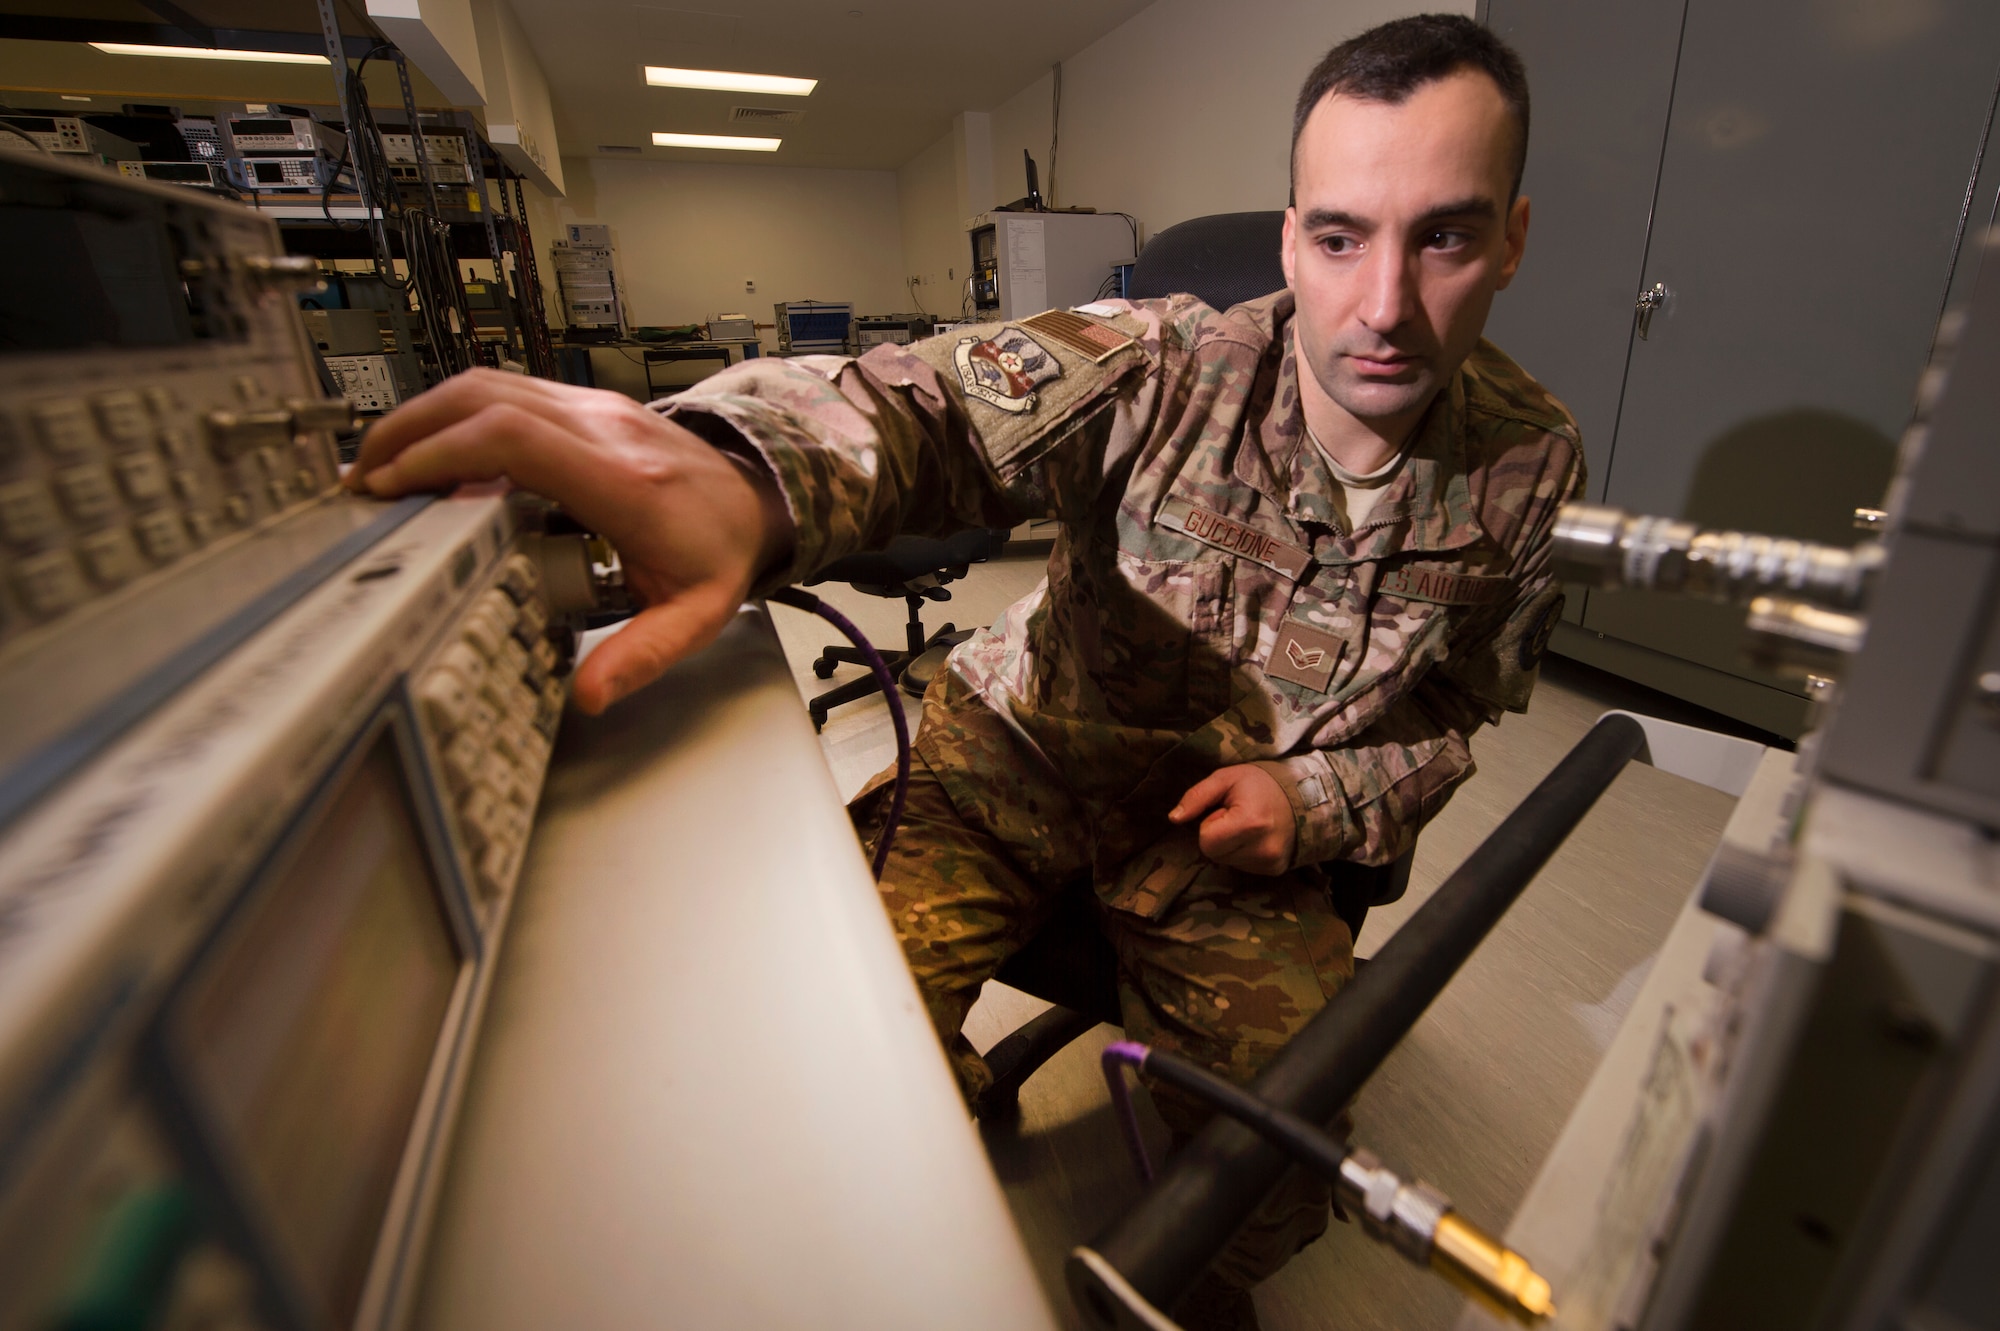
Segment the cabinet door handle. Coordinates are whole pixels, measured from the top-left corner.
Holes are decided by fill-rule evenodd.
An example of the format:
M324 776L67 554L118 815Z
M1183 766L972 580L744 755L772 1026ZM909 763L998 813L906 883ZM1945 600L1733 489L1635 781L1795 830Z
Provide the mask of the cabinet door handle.
M1641 292L1636 301L1637 329L1639 337L1643 340L1648 338L1651 319L1654 312L1665 304L1670 294L1664 283L1657 282L1649 289Z

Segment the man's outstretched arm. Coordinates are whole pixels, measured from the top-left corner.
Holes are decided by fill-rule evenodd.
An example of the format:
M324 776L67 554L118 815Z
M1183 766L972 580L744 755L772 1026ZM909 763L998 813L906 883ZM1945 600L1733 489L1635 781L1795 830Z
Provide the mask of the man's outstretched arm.
M898 533L1013 525L1024 517L1086 512L1125 452L1144 438L1158 333L1101 362L1063 351L1065 398L1042 410L1017 414L972 403L952 367L956 334L908 347L887 346L853 359L748 360L650 408L615 394L488 371L469 371L412 400L370 431L349 484L384 496L502 477L554 499L618 548L629 586L646 608L591 656L574 685L579 706L598 712L714 639L744 598L802 579L846 553L880 547Z
M662 673L670 664L714 641L763 571L787 560L793 539L791 521L773 479L759 467L719 451L688 430L623 395L476 369L422 394L369 431L348 482L351 488L383 497L443 488L458 482L504 478L557 501L582 524L608 538L618 550L628 583L645 608L585 661L574 681L574 696L582 709L593 714Z

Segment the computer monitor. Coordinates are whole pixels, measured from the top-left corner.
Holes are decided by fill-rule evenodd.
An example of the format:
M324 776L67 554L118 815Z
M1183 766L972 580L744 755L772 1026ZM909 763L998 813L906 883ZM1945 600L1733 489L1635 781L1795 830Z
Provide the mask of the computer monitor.
M168 201L123 190L120 182L52 180L32 162L0 161L0 353L39 353L109 348L165 348L228 333L223 321L198 317L204 285L181 272L187 245L175 241L185 221Z

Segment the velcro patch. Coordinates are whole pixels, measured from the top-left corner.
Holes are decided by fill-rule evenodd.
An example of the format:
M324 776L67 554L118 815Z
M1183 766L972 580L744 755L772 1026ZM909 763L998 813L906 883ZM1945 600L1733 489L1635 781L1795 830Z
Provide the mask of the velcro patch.
M1309 551L1179 499L1170 499L1160 510L1160 523L1198 541L1243 557L1294 579L1301 578L1312 561Z
M1284 680L1321 693L1326 691L1344 648L1342 639L1288 616L1280 625L1280 631L1264 671L1267 677Z
M1530 671L1536 669L1548 645L1565 606L1565 596L1560 592L1543 607L1539 617L1522 637L1518 651L1518 663L1521 670Z
M1019 328L1008 327L990 339L962 338L955 347L953 357L959 380L968 396L1008 413L1026 413L1036 410L1039 386L1061 377L1062 368L1056 357Z
M1481 576L1461 574L1417 565L1406 565L1388 572L1379 583L1378 594L1397 596L1407 599L1452 606L1482 605L1508 599L1514 592L1513 580L1504 576Z
M1021 326L1062 345L1088 358L1094 363L1101 363L1110 356L1135 343L1134 339L1113 328L1066 310L1049 310L1021 321Z
M1004 482L1045 454L1054 442L1072 436L1087 417L1094 420L1127 376L1143 371L1151 364L1139 342L1098 364L1051 338L1037 338L1015 324L990 324L914 342L907 350L882 362L885 368L906 355L942 380L936 386L963 399L980 446ZM903 383L925 382L913 371Z

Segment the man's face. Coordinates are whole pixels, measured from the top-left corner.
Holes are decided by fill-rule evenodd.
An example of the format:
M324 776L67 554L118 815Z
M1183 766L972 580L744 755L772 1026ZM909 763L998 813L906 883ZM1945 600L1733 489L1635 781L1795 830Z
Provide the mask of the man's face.
M1313 379L1337 407L1388 436L1409 428L1477 343L1495 292L1509 284L1523 255L1528 221L1527 198L1508 206L1516 128L1497 87L1484 74L1464 70L1419 87L1399 106L1330 94L1312 112L1297 142L1293 205L1286 213L1282 259L1296 301L1298 349Z

